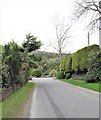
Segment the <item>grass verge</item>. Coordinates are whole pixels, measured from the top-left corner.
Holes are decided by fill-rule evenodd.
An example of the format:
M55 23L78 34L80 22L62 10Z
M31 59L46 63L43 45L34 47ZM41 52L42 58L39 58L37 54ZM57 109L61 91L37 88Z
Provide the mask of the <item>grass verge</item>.
M13 117L15 113L17 113L20 107L23 103L27 101L30 94L34 88L34 83L28 83L14 93L1 102L2 106L2 118L12 118Z
M85 88L86 88L99 92L101 92L101 88L100 90L101 87L101 84L95 83L86 83L88 82L78 80L70 79L66 80L66 79L62 81L75 85Z

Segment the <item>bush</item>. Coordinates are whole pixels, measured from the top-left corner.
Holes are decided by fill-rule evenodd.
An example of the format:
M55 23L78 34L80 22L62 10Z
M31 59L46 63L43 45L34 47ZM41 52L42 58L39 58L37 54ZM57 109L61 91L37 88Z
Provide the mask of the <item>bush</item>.
M90 66L87 73L85 78L87 82L96 82L101 81L101 51L97 51L99 52L91 53L90 56L90 60L89 58L90 64Z
M53 70L50 71L49 76L51 77L55 77L57 72L54 68Z
M64 79L65 77L65 75L64 71L61 71L57 72L56 78L59 79Z
M32 69L31 71L31 75L35 77L41 77L41 70L37 69Z
M67 73L65 78L67 79L71 78L72 74L71 73Z
M101 71L100 73L99 68L93 67L95 68L89 68L88 72L87 73L85 78L87 82L91 83L94 82L100 81L100 77Z

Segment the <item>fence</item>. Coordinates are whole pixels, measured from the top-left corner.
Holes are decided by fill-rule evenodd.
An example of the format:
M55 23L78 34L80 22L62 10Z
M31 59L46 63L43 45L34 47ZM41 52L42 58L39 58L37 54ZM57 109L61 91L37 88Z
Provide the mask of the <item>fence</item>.
M26 84L24 83L22 84L14 84L14 90L12 85L11 87L10 87L6 89L0 93L0 101L4 100L4 99L16 91L24 85Z

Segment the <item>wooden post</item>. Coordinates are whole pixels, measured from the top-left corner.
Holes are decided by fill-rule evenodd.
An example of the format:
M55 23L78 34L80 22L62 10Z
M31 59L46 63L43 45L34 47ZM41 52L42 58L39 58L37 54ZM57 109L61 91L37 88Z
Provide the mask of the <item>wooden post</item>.
M90 41L89 32L88 33L88 47L90 45Z

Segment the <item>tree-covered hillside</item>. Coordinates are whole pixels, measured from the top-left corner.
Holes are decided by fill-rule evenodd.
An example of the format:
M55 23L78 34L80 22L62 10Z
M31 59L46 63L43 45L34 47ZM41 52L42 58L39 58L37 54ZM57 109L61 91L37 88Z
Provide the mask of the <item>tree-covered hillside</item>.
M57 53L55 53L43 51L36 50L38 51L34 51L30 53L30 59L32 67L32 69L38 69L38 71L41 71L41 75L44 76L49 75L50 72L55 70L58 71L59 69L59 54ZM62 57L62 59L66 59L65 58L67 55L68 54L63 54ZM34 75L33 70L31 71L32 73L32 75Z

